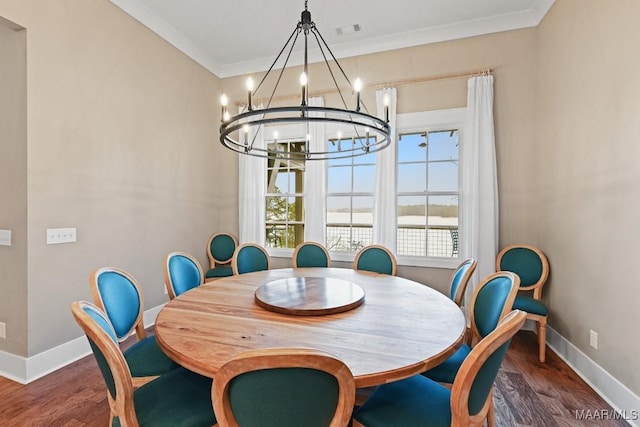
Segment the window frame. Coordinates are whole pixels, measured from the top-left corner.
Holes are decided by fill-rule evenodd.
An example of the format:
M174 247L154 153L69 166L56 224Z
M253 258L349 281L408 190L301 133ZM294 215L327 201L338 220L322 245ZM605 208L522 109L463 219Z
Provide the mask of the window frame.
M290 188L291 182L288 176L287 191L282 191L281 193L269 192L270 183L268 179L266 183L267 187L265 191L265 216L264 220L265 236L265 248L269 248L281 250L292 250L295 248L270 246L267 236L266 230L270 224L276 226L293 227L300 225L304 236L304 230L305 222L303 214L303 221L289 220L288 215L290 203L288 199L300 199L304 213L305 203L305 188L304 190L306 171L306 160L304 160L304 165L302 169L301 182L302 192L295 191ZM287 218L283 220L273 220L269 222L267 217L268 209L266 208L268 199L277 197L285 198ZM265 139L267 147L271 144L275 143L280 144L286 144L290 149L293 144L300 144L304 145L308 143L304 138L283 139L279 138L277 141L273 139ZM274 161L274 167L269 167L267 159L267 176L269 171L276 172L276 177L274 178L274 185L277 180L277 175L281 170L281 167L275 167L277 160ZM293 168L289 165L281 171L288 174L294 173L299 169ZM299 183L295 179L294 184ZM289 232L285 231L285 237Z
M327 184L327 193L325 198L327 202L329 197L349 197L351 206L350 225L352 230L354 225L353 216L353 204L354 198L364 197L363 198L369 197L375 201L375 185L371 192L359 191L354 191L355 184L354 180L356 173L356 168L361 167L369 167L373 166L375 178L376 156L372 153L372 162L358 162L355 157L350 157L350 162L334 165L330 165L328 161L325 163ZM350 169L351 181L351 191L347 192L337 192L331 193L329 190L329 171L332 169L344 169ZM328 248L327 242L324 243L333 260L340 261L352 262L357 251L333 251ZM352 140L352 144L356 144L355 140L360 139L354 132L347 132L339 138L343 141L346 140ZM337 136L334 138L330 138L324 143L328 144L332 140L337 140ZM325 230L330 223L325 222ZM371 228L373 229L373 218L372 216ZM326 214L328 218L328 210Z
M466 107L458 108L398 114L396 124L396 137L400 134L449 130L453 128L458 129L460 146L464 143L464 125L466 117ZM463 244L459 241L458 258L452 258L421 256L401 256L396 254L398 265L417 267L444 268L448 269L455 268L465 258L462 252ZM465 237L462 211L466 206L463 199L461 184L462 180L462 171L465 167L465 161L460 147L458 155L458 221L459 237ZM398 194L396 187L396 206ZM396 157L396 166L399 161Z

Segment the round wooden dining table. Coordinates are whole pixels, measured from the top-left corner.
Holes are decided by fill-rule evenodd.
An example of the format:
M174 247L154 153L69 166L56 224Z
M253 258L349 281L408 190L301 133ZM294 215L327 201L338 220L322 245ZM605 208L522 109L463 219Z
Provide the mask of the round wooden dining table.
M163 351L182 366L206 376L213 377L225 362L244 351L274 347L299 347L319 349L338 357L352 370L357 388L373 386L402 379L432 368L450 356L463 341L466 324L464 315L458 306L443 294L422 284L399 277L340 268L286 268L236 275L208 282L181 295L167 303L159 312L155 325L156 339ZM268 309L256 302L256 290L264 285L296 277L301 278L330 278L355 284L364 291L364 300L352 309L324 315L293 315Z

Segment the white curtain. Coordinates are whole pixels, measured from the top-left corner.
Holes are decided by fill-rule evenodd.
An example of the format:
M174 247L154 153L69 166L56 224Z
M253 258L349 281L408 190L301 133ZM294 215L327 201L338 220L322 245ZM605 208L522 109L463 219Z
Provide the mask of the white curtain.
M326 183L326 169L327 165L325 160L314 160L312 161L307 161L305 167L305 240L310 241L315 241L326 245L326 196L327 192ZM325 129L324 125L311 123L309 131L310 137L309 145L311 151L326 151ZM308 106L312 106L321 107L325 105L322 97L313 97L308 100Z
M376 154L375 193L373 215L373 243L383 245L395 253L397 252L396 178L396 154L397 150L396 141L396 118L397 92L395 88L389 88L376 91L376 98L378 117L385 119L384 95L389 97L389 120L391 135L391 140L389 146Z
M239 163L239 243L256 243L265 246L265 217L266 213L265 200L266 193L267 161L263 158L242 154L238 155ZM266 148L263 127L260 125L255 136L256 129L252 127L255 133L249 132L246 142L244 132L240 132L240 142L252 144L257 148Z
M499 213L494 131L493 108L493 76L486 75L469 78L468 86L467 116L464 129L464 137L461 150L465 166L462 171L462 202L465 206L462 211L461 226L462 256L475 258L478 262L475 276L469 285L473 290L479 281L495 271L495 258L498 251ZM470 297L472 291L465 294Z

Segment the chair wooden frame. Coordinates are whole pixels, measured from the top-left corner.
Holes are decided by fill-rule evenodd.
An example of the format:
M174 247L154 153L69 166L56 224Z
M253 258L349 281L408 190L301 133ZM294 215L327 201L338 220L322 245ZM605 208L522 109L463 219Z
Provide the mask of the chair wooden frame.
M391 275L395 276L397 273L397 260L394 254L386 247L382 245L370 245L366 246L356 253L355 258L354 257L353 268L354 270L363 271L358 269L358 263L360 258L367 250L374 249L380 249L387 253L391 260L392 264L392 271Z
M233 253L230 258L226 259L216 259L213 255L211 251L211 245L213 240L218 236L228 236L234 241L236 249L239 244L237 237L233 234L224 232L218 232L220 233L215 233L211 235L207 243L206 250L207 256L209 260L209 268L214 269L218 265L222 265L230 263L233 256Z
M135 330L136 338L139 342L147 337L143 322L144 299L140 285L136 279L129 273L121 269L113 267L102 267L92 272L90 276L90 287L95 304L101 311L106 313L106 309L98 287L98 279L101 274L111 272L117 273L123 276L133 284L137 292L139 298L140 304L138 315L131 329L121 338L119 338L119 342L124 342ZM148 376L144 377L132 377L134 387L138 387L158 377L156 376Z
M458 286L456 293L452 298L456 305L461 306L464 295L470 279L474 273L476 269L477 265L477 260L472 258L468 258L463 261L458 265L454 271L451 276L450 283L450 289L453 284L457 273L461 269L466 265L470 264L470 266L466 273L462 277Z
M314 246L322 250L326 256L327 262L327 266L325 267L330 267L331 263L331 258L329 252L324 245L320 243L312 241L306 241L297 245L293 253L292 258L292 262L293 268L298 268L297 261L297 257L300 250L307 246Z
M205 279L203 268L197 259L189 253L180 251L175 251L166 255L164 259L163 266L164 277L166 289L170 299L173 299L177 296L175 290L172 278L170 272L169 263L172 258L176 256L181 256L186 258L193 262L199 270L200 278L200 282L198 286L202 285L204 283Z
M533 299L542 301L542 289L548 279L549 271L549 263L547 258L541 250L531 245L521 244L515 244L504 247L498 254L496 258L496 271L500 271L502 258L509 250L521 248L530 250L537 254L540 259L542 266L542 271L539 279L535 284L527 286L520 286L519 290L533 292ZM540 363L544 363L546 356L546 339L547 317L531 313L527 313L527 318L536 322L539 348L539 353L538 355Z
M135 331L137 339L141 340L147 337L147 335L143 325L143 315L144 299L139 282L129 273L121 269L114 267L102 267L92 272L90 276L90 286L95 305L102 311L106 313L106 309L98 287L98 279L101 274L111 272L117 273L123 276L133 284L137 292L140 302L140 307L138 315L134 324L131 329L127 332L123 338L119 338L119 342L123 342L129 335Z
M229 399L228 388L231 380L241 374L258 370L266 369L296 367L316 369L328 373L336 378L339 388L338 406L329 427L340 427L349 425L354 404L355 394L355 384L353 376L348 367L339 359L327 353L315 349L299 348L268 348L270 349L252 350L242 353L223 365L215 375L212 388L212 401L219 427L237 427L238 424L233 414Z
M520 282L519 276L511 272L499 271L484 278L474 291L471 302L469 312L471 328L471 340L474 344L482 340L481 335L476 324L474 309L475 303L480 293L484 286L496 278L501 277L509 278L513 284L512 289L506 300L500 316L501 320L512 311L512 309Z
M488 394L484 404L480 411L473 415L469 413L469 398L471 390L479 371L490 356L500 347L512 338L522 326L526 319L526 313L519 310L512 310L504 317L496 328L476 345L463 363L452 386L449 404L451 412L451 427L484 426L485 420L491 426L493 402L493 386ZM355 419L353 423L353 427L365 427Z
M108 318L100 308L90 303L82 301L77 301L72 303L71 308L72 313L75 319L85 333L98 347L103 354L110 368L115 386L116 392L116 397L114 400L108 390L107 393L108 401L110 409L110 421L109 425L112 425L113 419L118 417L122 426L138 426L133 396L135 386L126 361L119 346L115 344L105 331L84 311L84 307L88 306L103 313L104 317L108 322Z
M474 310L473 308L480 292L486 284L499 277L506 277L510 279L513 284L499 317L501 323L512 310L513 305L519 287L520 279L516 274L509 272L496 272L486 277L477 287L474 292L470 305L469 313L471 326L469 333L469 341L471 345L481 342L482 338L476 324ZM493 401L489 398L487 412L485 416L489 427L495 427L495 415ZM449 383L444 385L451 386Z
M523 325L526 319L526 313L519 310L512 310L502 319L496 329L479 342L473 349L462 365L451 388L452 426L483 426L486 419L489 425L493 425L489 418L493 418L493 386L481 411L474 415L469 414L468 403L470 392L479 370L489 357L501 346L515 335Z
M232 270L234 275L240 274L238 270L237 262L237 258L239 254L244 248L249 247L253 247L258 249L262 251L266 257L267 261L267 270L271 269L271 259L269 254L266 249L262 246L258 244L254 243L245 243L236 247L231 262Z

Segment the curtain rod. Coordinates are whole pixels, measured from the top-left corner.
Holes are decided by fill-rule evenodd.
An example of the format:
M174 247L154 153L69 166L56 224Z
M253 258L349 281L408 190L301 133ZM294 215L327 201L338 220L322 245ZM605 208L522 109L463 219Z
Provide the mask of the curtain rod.
M433 76L428 76L412 79L379 83L375 83L371 85L367 85L367 88L379 89L420 83L459 78L490 75L494 71L491 69L482 69L484 70L466 71L468 72L446 74ZM308 95L309 97L325 95L339 92L335 88L327 90L310 92ZM289 99L298 98L300 95L285 95L278 97L274 97L272 101L277 101ZM269 98L261 98L254 101L256 105L262 103L267 102ZM340 92L345 91L352 90L351 88L339 88ZM235 102L235 106L241 106L247 103Z

